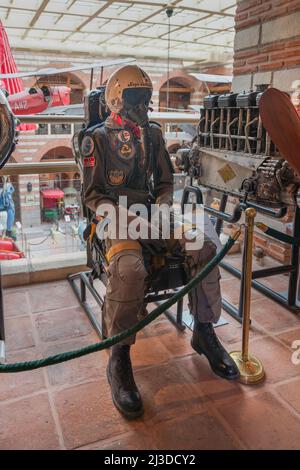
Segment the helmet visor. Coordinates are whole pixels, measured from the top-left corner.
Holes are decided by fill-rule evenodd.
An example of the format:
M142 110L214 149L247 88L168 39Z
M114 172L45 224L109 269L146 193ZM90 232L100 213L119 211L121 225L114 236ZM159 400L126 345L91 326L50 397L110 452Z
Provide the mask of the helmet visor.
M141 104L143 104L147 107L148 107L150 102L151 96L152 94L151 89L147 88L138 87L136 88L125 89L123 92L123 99L127 105L132 106L130 107L135 107Z

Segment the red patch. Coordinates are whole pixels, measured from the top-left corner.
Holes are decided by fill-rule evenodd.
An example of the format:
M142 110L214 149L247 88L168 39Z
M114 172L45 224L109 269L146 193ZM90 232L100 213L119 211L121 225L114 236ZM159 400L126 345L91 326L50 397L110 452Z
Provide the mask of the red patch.
M94 167L95 165L95 157L93 156L89 156L91 157L85 157L83 161L84 167Z

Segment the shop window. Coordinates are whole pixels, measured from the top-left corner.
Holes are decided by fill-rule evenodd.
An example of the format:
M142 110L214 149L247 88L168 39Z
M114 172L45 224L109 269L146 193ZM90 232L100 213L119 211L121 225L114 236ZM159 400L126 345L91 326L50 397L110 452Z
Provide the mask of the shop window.
M51 124L51 133L52 135L71 134L71 125L69 124Z
M35 134L38 135L48 135L48 124L39 124L36 130L35 129Z

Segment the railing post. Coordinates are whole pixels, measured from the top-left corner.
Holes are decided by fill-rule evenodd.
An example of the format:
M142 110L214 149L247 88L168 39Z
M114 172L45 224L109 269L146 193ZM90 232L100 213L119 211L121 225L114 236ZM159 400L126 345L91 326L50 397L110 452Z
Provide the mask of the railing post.
M240 372L240 382L247 384L256 384L262 382L265 377L264 369L262 363L254 356L249 353L250 314L251 304L252 269L253 245L254 223L256 212L254 208L248 208L245 212L246 217L245 236L245 243L243 263L243 319L242 342L242 351L234 351L230 353Z

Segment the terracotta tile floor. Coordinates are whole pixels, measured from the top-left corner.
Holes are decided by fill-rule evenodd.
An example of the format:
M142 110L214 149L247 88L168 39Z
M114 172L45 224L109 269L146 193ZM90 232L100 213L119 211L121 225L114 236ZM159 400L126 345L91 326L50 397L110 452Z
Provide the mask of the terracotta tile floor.
M265 383L257 386L247 386L219 379L211 371L205 358L194 353L189 345L191 331L178 332L166 318L162 317L139 334L133 353L136 380L144 398L145 416L135 421L126 421L113 407L105 374L108 353L102 352L37 371L0 375L0 449L248 449L294 449L300 447L300 365L292 364L293 342L300 341L300 318L254 291L252 303L252 325L250 348L264 363L267 375ZM98 340L66 281L9 289L4 292L7 338L7 360L11 362L31 359L85 346ZM228 350L240 349L242 326L223 311L228 324L217 328L217 333ZM223 295L233 302L237 301L238 283L228 272L222 279ZM278 279L274 278L274 286L278 286Z

